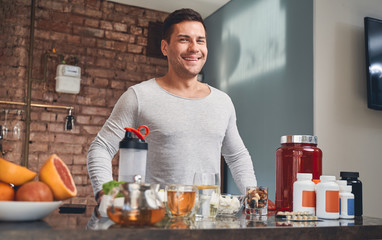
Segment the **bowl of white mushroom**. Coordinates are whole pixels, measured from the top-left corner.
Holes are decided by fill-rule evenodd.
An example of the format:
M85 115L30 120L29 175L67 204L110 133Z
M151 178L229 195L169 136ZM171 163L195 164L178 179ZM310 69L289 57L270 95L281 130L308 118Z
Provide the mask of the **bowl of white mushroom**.
M219 203L217 211L217 216L225 216L229 217L236 216L242 208L243 206L243 202L244 196L242 195L222 194L221 194L219 199Z

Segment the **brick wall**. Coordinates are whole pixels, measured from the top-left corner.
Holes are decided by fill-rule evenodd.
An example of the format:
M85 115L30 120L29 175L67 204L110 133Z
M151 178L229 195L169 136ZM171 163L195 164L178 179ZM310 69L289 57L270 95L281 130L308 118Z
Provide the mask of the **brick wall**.
M74 107L75 126L72 132L64 131L64 124L68 111L63 109L31 107L30 142L28 167L36 172L51 153L55 153L63 159L70 169L79 191L78 196L66 201L76 203L95 204L86 167L86 156L89 145L111 112L114 105L122 93L130 86L153 77L163 75L167 70L166 60L146 56L148 29L149 22L163 21L167 13L123 5L106 1L92 0L36 0L34 47L32 77L38 79L43 78L43 57L45 53L51 53L54 47L58 53L63 54L69 65L75 56L82 71L80 93L75 95L55 92L55 80L56 70L59 60L55 57L48 58L46 81L33 81L31 98L33 103L40 103ZM31 6L31 0L0 0L0 100L26 102ZM11 135L3 141L4 158L17 163L21 163L23 148L23 140L14 139ZM18 117L16 109L24 110L22 106L0 104L0 124L4 122L4 109L9 109L8 123L11 127L18 122L22 125L22 130L25 131L25 111ZM114 173L117 173L117 158L113 159Z

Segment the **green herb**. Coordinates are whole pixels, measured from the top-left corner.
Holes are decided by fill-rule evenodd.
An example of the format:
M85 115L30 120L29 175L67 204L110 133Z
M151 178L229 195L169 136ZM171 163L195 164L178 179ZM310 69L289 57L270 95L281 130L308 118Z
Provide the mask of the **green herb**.
M125 183L125 181L120 181L120 182L113 180L112 181L105 183L104 183L102 187L105 195L107 195L111 194L111 192L114 187L118 187L121 184Z

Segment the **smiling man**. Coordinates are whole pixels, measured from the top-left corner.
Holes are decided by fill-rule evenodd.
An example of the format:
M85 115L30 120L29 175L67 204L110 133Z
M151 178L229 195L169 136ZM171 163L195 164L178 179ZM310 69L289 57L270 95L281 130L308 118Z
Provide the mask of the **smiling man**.
M168 72L163 78L157 78L157 83L165 89L181 97L196 98L206 97L210 92L209 87L205 84L195 81L198 73L202 70L207 58L207 53L206 32L203 22L191 20L184 21L177 23L177 21L165 21L163 39L161 43L161 48L164 55L167 56L168 62ZM181 20L181 18L177 19L174 20Z
M227 94L219 90L197 80L197 75L202 69L207 59L207 41L206 30L201 16L196 12L190 9L180 9L170 14L165 20L161 45L162 52L168 59L168 73L164 76L152 79L130 87L121 97L116 104L110 116L90 146L88 154L88 169L94 192L97 196L102 195L102 184L112 180L112 159L118 150L119 142L123 139L126 127L138 128L141 124L149 127L150 133L146 138L148 145L146 176L145 181L149 183L160 183L162 187L167 184L192 184L194 172L209 172L220 173L220 160L222 154L231 171L235 182L243 194L246 186L256 186L257 184L250 155L245 147L237 129L235 109L231 100Z

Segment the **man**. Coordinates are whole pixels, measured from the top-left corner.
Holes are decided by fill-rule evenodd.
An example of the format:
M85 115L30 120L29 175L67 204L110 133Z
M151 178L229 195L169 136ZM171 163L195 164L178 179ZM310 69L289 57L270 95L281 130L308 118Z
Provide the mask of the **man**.
M179 183L192 185L194 172L211 172L220 173L220 156L223 155L241 192L245 193L245 187L257 185L252 164L251 158L237 130L235 110L231 100L228 95L219 90L198 81L197 76L206 62L207 54L206 30L201 16L196 12L190 9L181 9L170 14L165 20L161 45L162 52L168 59L168 71L165 76L149 80L131 87L123 94L116 104L110 116L91 145L88 154L88 169L94 192L98 196L102 188L102 184L112 180L112 172L111 161L118 150L119 143L124 136L124 127L131 127L136 128L141 125L147 125L151 132L146 138L149 146L147 158L146 179L148 183L172 184Z

